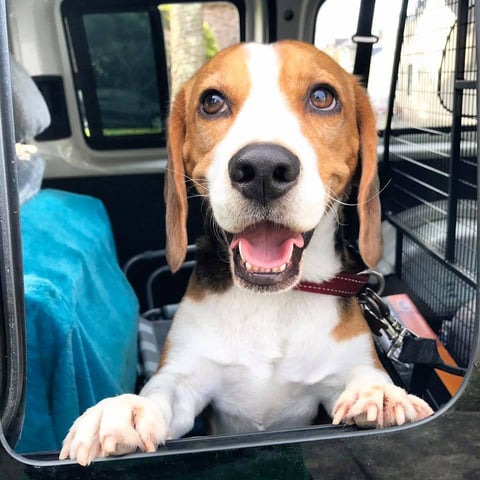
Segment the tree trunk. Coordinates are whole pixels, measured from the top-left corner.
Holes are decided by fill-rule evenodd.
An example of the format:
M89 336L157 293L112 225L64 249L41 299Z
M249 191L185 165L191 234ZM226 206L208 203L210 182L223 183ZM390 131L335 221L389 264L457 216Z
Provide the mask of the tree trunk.
M203 28L203 6L200 2L190 4L176 4L172 5L170 13L170 37L171 79L171 92L172 98L182 86L195 72L205 61L205 50Z

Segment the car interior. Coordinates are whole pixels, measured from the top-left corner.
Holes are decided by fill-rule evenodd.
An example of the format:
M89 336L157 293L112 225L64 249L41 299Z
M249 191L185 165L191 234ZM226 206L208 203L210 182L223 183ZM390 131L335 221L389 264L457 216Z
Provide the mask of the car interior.
M384 254L369 284L376 300L364 299L366 314L374 317L387 304L395 329L372 332L380 359L395 383L427 400L436 412L453 403L475 358L478 340L477 293L478 210L477 199L477 117L474 2L454 0L349 1L349 13L334 0L295 2L258 2L251 0L164 3L158 0L6 0L6 4L20 219L22 298L24 309L26 382L3 379L1 389L10 390L12 410L2 412L2 425L12 450L30 459L57 459L62 440L75 418L100 399L138 390L156 370L168 330L195 263L195 243L203 228L203 200L189 185L188 256L180 271L173 275L166 264L163 189L167 154L166 129L170 101L181 84L219 50L241 41L267 42L277 38L300 38L327 52L348 71L358 75L369 93L377 118ZM293 432L254 433L240 438L208 438L200 416L190 434L188 448L226 448L238 442L287 442L306 433L311 436L355 434L356 427L334 426L321 413L315 426ZM354 247L358 224L353 206L347 229ZM401 349L406 332L413 332L415 350L408 355ZM181 441L171 441L165 449L183 448ZM421 356L429 348L437 353L429 359ZM272 10L277 3L288 6Z

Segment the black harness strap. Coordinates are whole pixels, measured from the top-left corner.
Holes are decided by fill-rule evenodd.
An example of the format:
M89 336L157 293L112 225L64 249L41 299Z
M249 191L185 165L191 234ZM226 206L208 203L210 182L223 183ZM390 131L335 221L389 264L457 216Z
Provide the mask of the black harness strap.
M372 35L372 28L375 6L375 0L362 0L360 7L356 34L352 37L352 41L357 44L354 68L353 73L360 76L362 83L365 88L368 86L370 67L373 45L378 41L378 37Z

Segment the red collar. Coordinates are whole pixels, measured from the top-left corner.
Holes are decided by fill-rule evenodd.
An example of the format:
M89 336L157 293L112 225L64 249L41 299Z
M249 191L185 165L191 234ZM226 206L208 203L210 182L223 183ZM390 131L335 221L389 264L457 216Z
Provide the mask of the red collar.
M357 274L345 272L341 272L333 278L322 283L304 282L300 282L294 289L305 292L329 295L341 297L352 297L360 293L367 283L369 279L369 274Z

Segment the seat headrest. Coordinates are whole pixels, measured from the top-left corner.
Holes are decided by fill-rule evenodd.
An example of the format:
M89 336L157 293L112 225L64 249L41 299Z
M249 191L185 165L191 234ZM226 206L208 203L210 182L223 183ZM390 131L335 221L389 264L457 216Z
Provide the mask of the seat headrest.
M15 138L15 142L25 142L32 139L46 129L49 125L51 120L49 111L46 103L41 93L24 67L19 64L11 57L11 75L13 110L14 116Z

